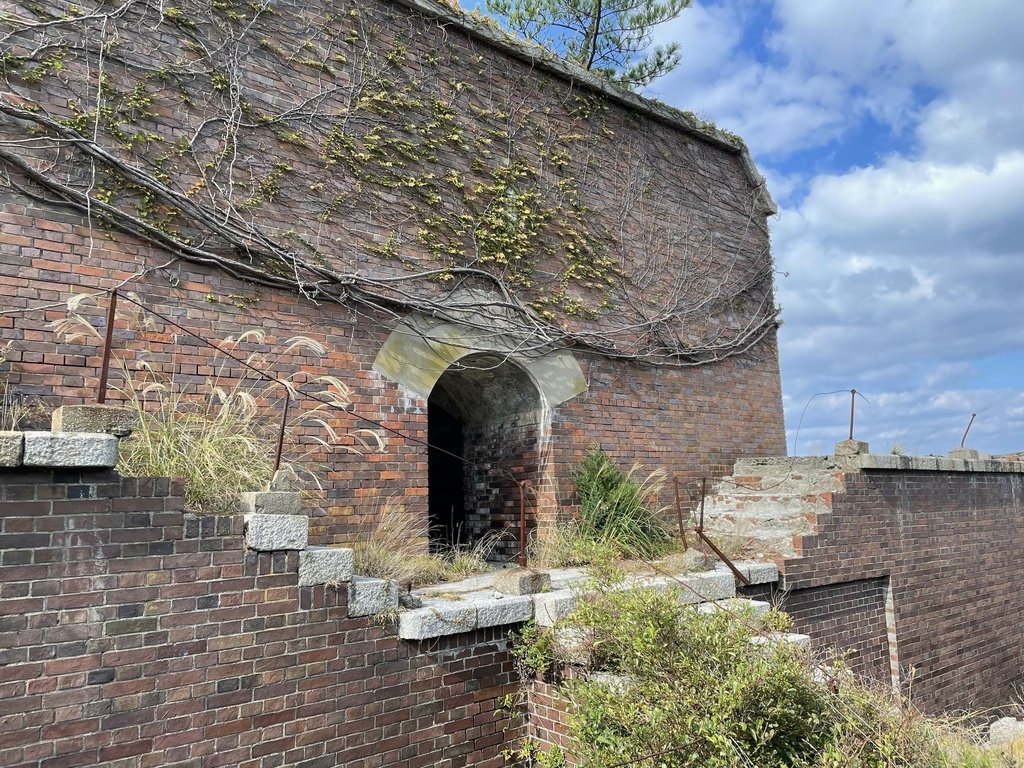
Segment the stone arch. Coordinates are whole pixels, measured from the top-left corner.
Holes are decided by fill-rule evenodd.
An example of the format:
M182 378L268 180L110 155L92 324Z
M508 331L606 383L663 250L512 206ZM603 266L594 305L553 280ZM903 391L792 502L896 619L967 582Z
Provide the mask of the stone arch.
M440 547L454 540L468 545L491 531L507 531L496 554L511 558L518 549L519 488L500 469L537 488L531 497L535 507L543 484L551 409L586 390L588 385L574 356L568 350L552 350L525 355L518 352L515 341L498 333L484 333L478 325L470 326L413 315L402 322L385 341L374 362L374 370L427 402L428 441L470 460L472 464L457 462L440 451L428 451L428 492L433 546ZM457 464L461 464L463 473L460 481Z

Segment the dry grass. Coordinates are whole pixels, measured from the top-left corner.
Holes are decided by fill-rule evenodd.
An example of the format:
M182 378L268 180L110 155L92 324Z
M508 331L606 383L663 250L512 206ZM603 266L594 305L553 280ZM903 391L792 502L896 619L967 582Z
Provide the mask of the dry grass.
M492 569L486 561L497 543L497 537L486 536L470 548L454 547L443 553L424 553L425 527L422 521L404 511L393 497L387 497L377 505L375 526L368 530L362 541L354 545L355 555L355 570L358 575L395 580L402 584L425 585L457 580Z
M0 431L15 431L26 428L26 425L38 421L46 415L46 409L40 400L34 397L26 398L13 392L9 384L9 371L6 367L13 347L12 341L0 344Z
M291 337L270 352L244 352L248 347L265 348L268 342L264 331L253 329L220 341L209 352L213 375L201 381L167 378L147 363L144 353L130 363L115 355L113 360L122 382L114 388L125 404L137 411L139 426L130 438L122 442L118 470L124 475L182 477L186 480L185 499L188 510L212 515L236 511L239 494L264 488L271 479L278 436L278 420L286 394L295 401L304 402L293 377L274 376L289 356L322 357L328 350L319 342L306 336ZM349 388L335 376L305 377L304 382L316 398L314 407L294 407L286 428L286 466L315 485L321 459L335 449L359 451L381 440L369 429L340 434L330 411L349 406ZM68 316L51 327L68 342L83 340L100 343L101 335L84 312L93 297L78 295L68 301ZM142 310L132 309L118 316L119 324L131 328L146 325ZM242 358L249 367L239 366L229 355ZM267 380L267 375L276 377L282 384Z

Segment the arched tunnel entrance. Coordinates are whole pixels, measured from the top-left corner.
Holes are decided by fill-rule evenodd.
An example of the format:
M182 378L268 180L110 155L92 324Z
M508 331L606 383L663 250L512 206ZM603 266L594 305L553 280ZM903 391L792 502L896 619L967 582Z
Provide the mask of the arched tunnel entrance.
M535 383L525 369L498 353L477 353L466 356L447 368L436 382L428 397L428 440L432 447L428 452L428 495L431 549L436 551L455 545L472 545L493 530L499 539L491 559L506 559L517 553L518 543L519 489L509 475L520 481L536 481L543 419L543 400ZM468 464L449 454L465 457Z

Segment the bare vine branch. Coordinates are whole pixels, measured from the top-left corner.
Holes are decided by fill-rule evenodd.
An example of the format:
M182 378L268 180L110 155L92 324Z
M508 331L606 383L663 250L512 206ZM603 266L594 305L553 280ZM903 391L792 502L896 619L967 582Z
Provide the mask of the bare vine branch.
M76 211L92 224L130 236L186 262L212 266L244 281L397 318L416 313L511 337L522 354L572 346L612 358L669 366L698 366L748 352L778 325L772 294L772 265L756 191L713 165L736 163L711 146L688 147L693 173L683 172L665 153L683 147L656 124L631 125L597 96L557 83L425 19L395 7L341 2L272 4L267 0L126 0L115 7L54 0L43 5L21 1L0 15L0 157L7 189L39 204Z

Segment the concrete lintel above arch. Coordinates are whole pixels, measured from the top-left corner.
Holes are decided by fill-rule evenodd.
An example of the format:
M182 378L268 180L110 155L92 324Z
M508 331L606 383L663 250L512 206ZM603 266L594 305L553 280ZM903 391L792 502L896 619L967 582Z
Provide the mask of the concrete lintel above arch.
M586 391L587 382L575 357L567 350L556 350L541 354L522 354L516 351L516 344L506 336L463 325L411 315L391 333L376 356L373 367L375 371L426 399L443 372L461 358L474 353L489 352L504 355L526 369L534 379L548 407L553 407Z

